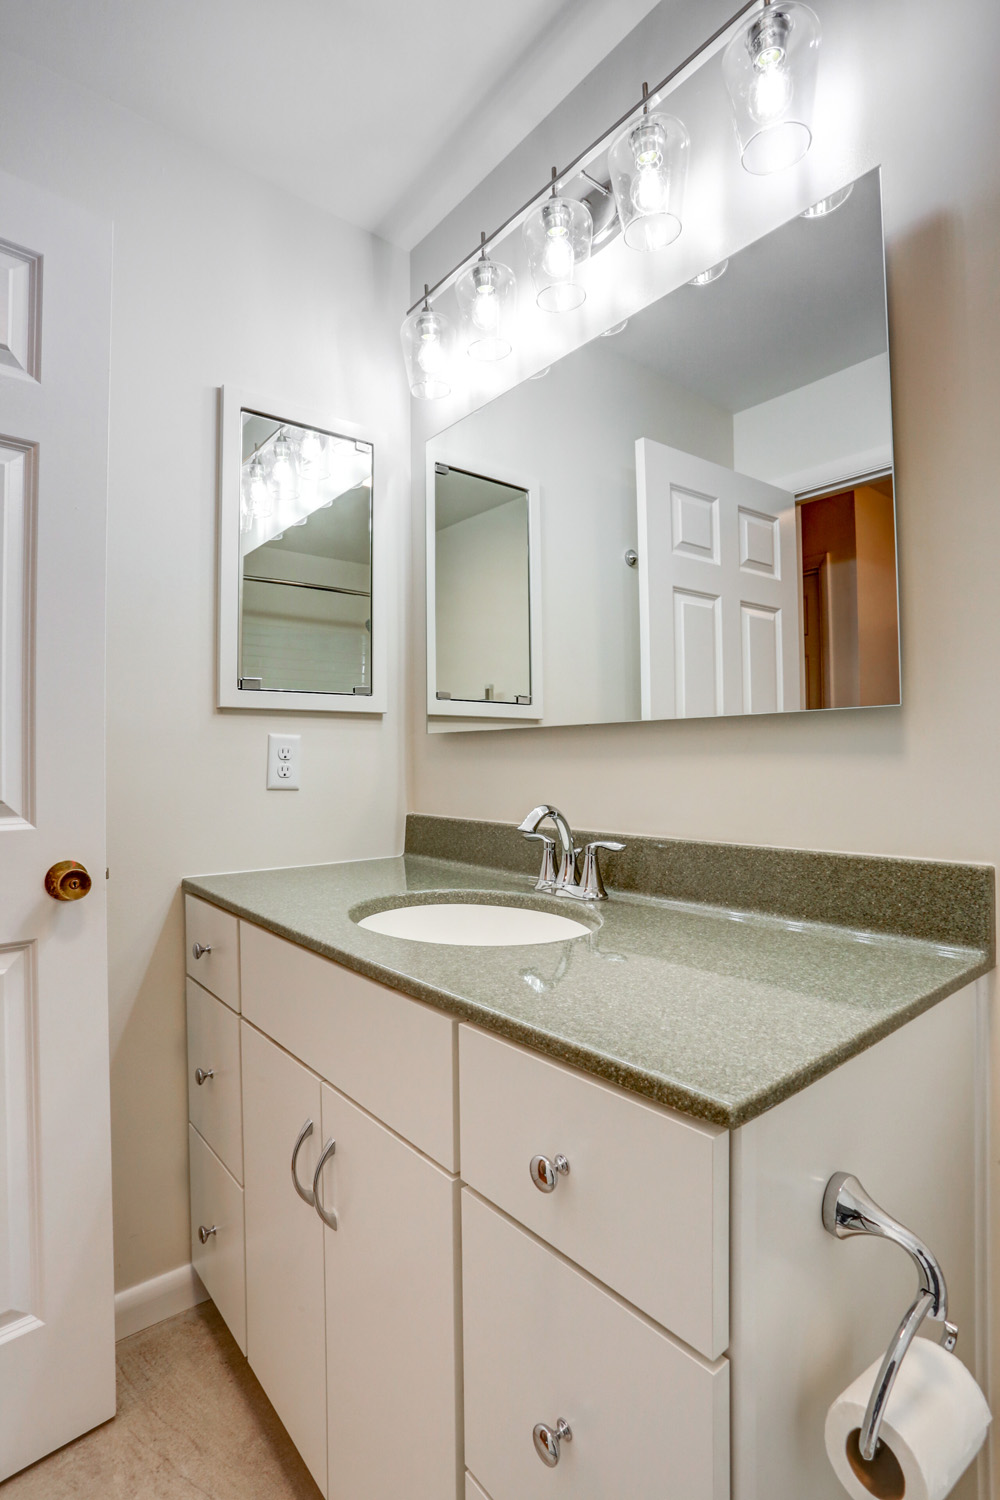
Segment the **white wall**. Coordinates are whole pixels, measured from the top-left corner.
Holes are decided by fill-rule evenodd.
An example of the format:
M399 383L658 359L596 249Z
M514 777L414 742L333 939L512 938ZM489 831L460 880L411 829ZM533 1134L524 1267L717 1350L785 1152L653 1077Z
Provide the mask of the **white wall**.
M797 494L890 467L892 460L892 424L888 354L880 355L740 412L733 416L734 468Z
M188 1260L186 1102L180 878L187 873L373 856L399 849L403 808L403 754L399 683L400 623L389 619L390 711L385 718L220 713L214 709L217 425L216 389L225 381L377 432L378 502L389 507L397 552L390 561L389 599L398 600L408 536L406 402L398 354L398 310L408 299L403 255L8 53L0 57L0 167L86 205L115 223L110 439L108 731L112 1097L117 1285L130 1286ZM303 787L294 797L265 792L266 733L280 727L303 735Z
M517 820L541 799L556 801L578 826L699 838L1000 863L1000 789L995 748L1000 741L1000 697L993 663L1000 657L1000 624L995 577L1000 545L1000 421L1000 304L995 280L1000 229L1000 90L996 87L1000 10L988 0L959 0L947 11L950 34L964 38L960 56L941 67L939 8L929 0L844 0L821 8L824 31L816 137L802 190L815 198L881 162L886 226L901 595L902 707L778 717L427 736L421 711L414 721L411 807L422 812ZM413 254L414 278L431 280L545 178L551 160L566 160L624 107L622 80L663 76L685 46L663 5L608 63L606 89L593 77L535 138ZM717 212L740 211L752 188L770 200L787 189L748 178L719 188ZM705 36L731 12L724 0L710 0L680 17ZM415 451L422 462L423 437L454 414L414 413ZM421 710L422 660L418 649L413 661L415 710ZM421 585L419 560L413 577L417 610ZM1000 1222L992 1239L1000 1260Z
M542 584L543 725L613 722L640 718L638 610L638 575L624 563L624 553L637 543L635 442L645 436L722 464L732 465L732 415L615 353L612 340L601 340L554 366L545 379L527 382L466 417L441 437L449 461L489 473L517 472L523 482L536 482L540 488ZM445 722L438 727L451 732L456 725Z

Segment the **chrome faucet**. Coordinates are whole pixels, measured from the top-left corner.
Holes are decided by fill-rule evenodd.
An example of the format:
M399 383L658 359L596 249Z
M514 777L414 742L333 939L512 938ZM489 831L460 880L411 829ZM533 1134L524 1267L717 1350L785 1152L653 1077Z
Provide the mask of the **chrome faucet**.
M617 852L624 850L626 845L611 841L592 841L583 850L584 860L582 881L577 878L577 858L581 851L575 845L573 833L564 815L555 807L544 804L533 809L518 826L518 830L528 839L540 841L543 846L542 863L535 889L581 900L592 901L608 899L598 863L598 852L601 848ZM555 865L555 839L538 832L539 826L548 819L554 824L560 847L560 857L558 871Z

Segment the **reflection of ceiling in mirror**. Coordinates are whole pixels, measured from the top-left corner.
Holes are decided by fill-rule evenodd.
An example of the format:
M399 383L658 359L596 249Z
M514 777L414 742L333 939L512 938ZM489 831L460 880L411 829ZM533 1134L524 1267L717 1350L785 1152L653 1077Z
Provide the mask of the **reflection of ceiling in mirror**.
M849 200L833 214L812 220L795 218L731 258L726 274L706 287L685 286L643 310L609 343L615 354L652 370L728 412L739 412L885 352L887 345L879 175L876 169L859 179Z
M439 531L475 516L504 505L525 494L524 490L451 467L446 474L437 473L435 483L435 529Z
M265 544L269 551L279 550L365 564L370 561L370 488L363 486L348 491L335 499L332 505L313 512L308 516L304 525L289 528L282 536L272 538Z

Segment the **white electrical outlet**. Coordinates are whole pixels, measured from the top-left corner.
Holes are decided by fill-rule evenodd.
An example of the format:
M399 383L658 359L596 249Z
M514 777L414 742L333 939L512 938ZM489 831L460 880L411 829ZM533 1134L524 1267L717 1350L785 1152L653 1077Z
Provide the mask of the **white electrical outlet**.
M267 789L279 789L296 790L300 788L301 736L297 734L268 734L267 781Z

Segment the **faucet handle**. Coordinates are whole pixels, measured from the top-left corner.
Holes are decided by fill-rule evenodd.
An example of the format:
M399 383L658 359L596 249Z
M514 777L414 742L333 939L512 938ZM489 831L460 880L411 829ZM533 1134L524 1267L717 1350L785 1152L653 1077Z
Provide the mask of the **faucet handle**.
M598 852L603 849L615 852L622 852L627 847L621 842L606 840L595 840L585 846L583 852L583 866L581 883L584 899L593 900L605 900L607 896L600 870Z
M531 841L537 841L543 844L541 867L535 890L553 890L556 879L555 854L555 839L547 835L536 832L528 832L522 830L524 838Z

